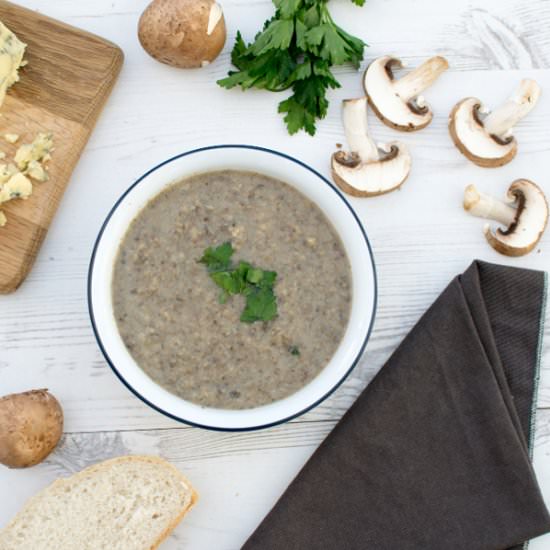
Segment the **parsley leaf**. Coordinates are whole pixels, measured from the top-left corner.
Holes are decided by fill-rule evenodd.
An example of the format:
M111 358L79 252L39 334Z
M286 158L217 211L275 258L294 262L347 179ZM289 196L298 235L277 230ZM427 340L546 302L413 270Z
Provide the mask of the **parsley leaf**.
M284 19L282 20L276 20L270 23L264 31L258 36L253 44L248 48L248 52L256 56L260 55L274 49L284 50L288 48L292 39L294 31L294 24L293 20Z
M258 321L269 321L277 316L277 306L276 297L273 290L277 275L275 271L268 271L252 266L249 262L241 261L235 266L231 264L231 257L235 251L229 241L215 248L207 248L199 262L206 264L211 279L221 290L218 300L220 304L225 304L231 295L241 294L245 296L246 306L241 315L240 320L247 323Z
M247 45L238 31L231 58L236 71L229 71L228 76L218 81L219 85L226 88L239 87L244 90L252 88L281 91L291 88L293 94L279 104L279 112L283 114L289 133L293 134L302 129L314 136L316 129L316 121L325 117L328 107L327 90L341 87L330 70L333 65L351 64L357 69L363 58L365 43L360 39L349 34L335 24L327 8L328 0L273 0L276 10L274 16L265 22L263 28L251 43ZM351 0L358 6L363 6L366 0Z
M230 264L230 259L234 252L232 245L229 241L215 248L209 247L205 251L199 262L206 264L209 272L220 271L228 268Z
M302 128L311 135L315 135L315 116L308 111L307 108L294 98L294 95L279 104L278 113L286 113L284 120L287 125L288 132L292 135L298 132Z
M238 68L242 70L246 68L246 63L244 63L245 59L246 59L247 47L241 35L240 31L238 31L236 37L235 43L231 55L231 60L233 64Z
M284 101L279 104L279 112L286 113L284 119L287 124L288 131L291 135L302 129L311 135L315 135L315 118L325 118L328 108L328 101L326 98L326 91L328 87L334 88L339 86L338 82L332 78L313 74L305 79L296 81L293 86L294 94Z
M254 87L266 89L272 91L280 91L288 87L286 83L295 68L296 64L290 55L288 50L274 50L256 57L246 54L239 61L240 71L230 71L227 77L218 81L219 85L228 89L239 85L244 90Z
M246 295L246 306L240 317L241 322L250 323L257 321L268 321L274 318L277 313L277 307L276 298L271 288L256 287L250 290Z
M273 2L283 18L291 18L296 11L300 8L302 4L302 0L273 0Z

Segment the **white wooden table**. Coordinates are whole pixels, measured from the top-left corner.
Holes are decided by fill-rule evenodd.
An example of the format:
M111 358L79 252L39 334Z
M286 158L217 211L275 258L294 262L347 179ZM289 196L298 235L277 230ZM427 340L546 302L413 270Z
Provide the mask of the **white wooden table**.
M86 277L90 253L100 224L117 197L144 171L168 157L194 147L224 142L260 144L295 155L327 175L330 152L343 139L339 115L340 99L361 95L360 75L348 68L337 71L344 88L331 93L331 110L314 139L302 134L289 139L274 106L281 99L270 93L221 90L214 82L228 70L230 49L237 28L249 39L272 12L270 0L222 0L230 37L220 58L208 68L192 71L176 70L154 62L141 50L136 37L137 19L148 0L20 0L20 3L113 40L123 48L127 57L119 82L76 171L32 274L16 294L0 297L0 395L46 386L63 402L67 430L59 449L43 464L21 472L0 468L0 528L21 506L27 498L59 476L112 456L130 453L156 453L175 463L196 485L202 497L200 503L163 546L167 550L237 550L274 503L285 487L445 285L475 258L538 269L550 270L550 230L534 253L521 259L508 259L493 252L482 237L482 221L468 216L461 209L462 189L471 182L499 195L515 177L527 177L541 184L550 196L549 154L550 150L550 2L546 0L467 0L443 1L369 0L363 10L352 6L349 0L332 0L334 17L342 26L370 42L366 59L393 52L412 65L435 53L447 56L453 68L426 94L437 115L431 126L416 135L399 135L370 118L377 140L402 139L410 145L414 158L413 174L401 191L374 199L351 200L365 224L374 249L379 278L379 307L374 331L363 360L343 386L317 409L286 425L255 433L233 434L216 433L185 427L154 412L128 392L110 370L96 345L89 322L86 301ZM478 95L492 105L504 99L522 76L536 77L545 92L538 108L517 129L521 154L512 164L497 170L480 169L466 162L453 147L446 131L446 117L455 101L467 95ZM537 422L535 466L545 496L550 506L550 325L547 321ZM549 535L532 543L532 550L549 549Z

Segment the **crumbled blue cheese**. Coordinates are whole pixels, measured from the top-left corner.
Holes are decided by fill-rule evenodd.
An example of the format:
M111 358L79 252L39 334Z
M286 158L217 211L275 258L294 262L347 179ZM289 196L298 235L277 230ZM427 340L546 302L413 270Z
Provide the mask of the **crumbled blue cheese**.
M29 177L35 180L41 182L46 182L49 178L49 174L40 162L36 160L31 160L28 165L24 173Z
M11 164L0 164L0 187L9 180L12 176L18 172L17 168L14 164L10 163Z
M0 203L15 199L27 199L32 193L32 183L24 174L17 172L6 182L0 187Z
M51 158L50 154L53 149L53 135L50 133L39 133L35 139L31 144L23 144L17 151L14 159L17 166L21 171L26 171L32 161L46 161Z
M0 204L15 199L27 199L32 193L32 183L25 175L18 171L17 167L13 164L0 164ZM0 227L6 226L7 219L4 213L0 210Z
M0 164L0 204L15 199L27 199L32 193L33 187L30 178L42 182L48 180L48 174L42 164L50 159L50 154L53 149L53 139L51 133L39 133L32 143L22 145L17 151L14 158L15 164ZM18 69L26 64L23 58L27 46L0 21L0 107L3 103L8 88L19 80ZM19 135L7 132L3 137L9 143L16 143L19 139ZM7 222L5 214L0 210L0 227L4 226ZM5 158L6 154L0 151L0 159Z
M11 31L0 21L0 106L3 102L7 91L9 87L19 80L18 69L23 63L23 57L25 52L26 44L20 41L15 34Z
M15 164L11 163L7 164L0 164L0 204L15 199L27 199L32 193L33 187L30 178L37 181L42 182L47 181L49 176L43 164L51 158L50 152L53 151L53 137L51 133L39 133L32 143L24 144L19 147L14 158ZM2 212L0 227L6 224L6 217Z

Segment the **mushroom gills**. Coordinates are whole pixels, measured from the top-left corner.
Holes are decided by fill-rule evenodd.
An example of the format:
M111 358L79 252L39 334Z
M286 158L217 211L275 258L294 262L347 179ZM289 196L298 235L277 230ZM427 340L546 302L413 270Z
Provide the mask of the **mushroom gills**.
M517 142L512 133L513 127L533 109L540 96L540 88L534 80L522 80L518 88L511 98L496 110L490 112L484 107L479 99L471 97L461 100L453 109L449 118L449 130L456 147L470 160L481 167L497 167L508 163L515 157L517 150Z
M411 158L406 146L398 142L394 142L387 144L376 144L368 134L367 99L363 98L347 100L343 102L342 116L346 138L351 152L339 151L333 154L331 164L333 179L341 189L352 195L366 197L387 193L399 187L409 175L411 164Z
M492 138L486 131L482 122L481 105L480 100L476 98L466 98L456 105L450 117L450 130L455 143L464 155L478 164L497 164L499 160L515 155L517 147L515 140L508 140L508 142L498 141Z
M366 70L363 81L366 94L370 103L378 117L391 128L407 131L421 130L431 122L433 115L424 97L419 94L432 85L435 81L449 66L447 60L439 55L431 58L399 79L394 78L393 70L402 68L403 64L400 60L391 56L385 56L375 60Z
M484 233L487 240L494 249L503 254L510 256L521 256L531 251L539 241L546 227L548 218L548 205L543 192L535 183L525 179L518 179L512 183L506 194L506 201L501 201L489 195L479 192L474 185L470 185L466 188L464 196L464 209L474 216L497 221L504 227L493 230L489 224L484 225Z

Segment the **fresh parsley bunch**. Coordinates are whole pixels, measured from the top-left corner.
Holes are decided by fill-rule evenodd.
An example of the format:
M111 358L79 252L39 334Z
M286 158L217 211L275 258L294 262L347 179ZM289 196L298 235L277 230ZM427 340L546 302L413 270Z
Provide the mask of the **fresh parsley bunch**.
M279 113L285 113L284 117L289 133L293 134L303 129L311 135L315 134L315 121L325 117L328 109L327 90L341 87L331 71L331 66L349 63L358 68L363 58L365 43L357 37L352 36L335 24L328 10L327 0L272 0L276 7L275 15L265 22L263 30L257 34L253 43L246 45L239 31L231 56L232 63L238 70L229 72L227 77L218 81L219 85L228 89L238 86L245 90L253 87L277 92L292 88L293 94L279 104ZM357 5L362 6L366 0L351 0Z

